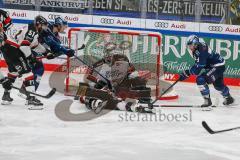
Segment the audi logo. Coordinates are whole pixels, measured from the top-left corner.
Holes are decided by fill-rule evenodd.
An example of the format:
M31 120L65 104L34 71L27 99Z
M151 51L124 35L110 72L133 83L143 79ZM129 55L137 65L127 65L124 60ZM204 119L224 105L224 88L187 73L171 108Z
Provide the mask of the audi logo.
M165 22L155 22L154 26L158 28L168 28L169 24Z
M114 24L114 19L105 18L101 18L101 23L104 24Z
M219 26L210 26L208 27L209 31L222 32L223 31L223 27Z
M48 17L50 20L54 20L55 18L60 17L60 15L50 14L49 13Z

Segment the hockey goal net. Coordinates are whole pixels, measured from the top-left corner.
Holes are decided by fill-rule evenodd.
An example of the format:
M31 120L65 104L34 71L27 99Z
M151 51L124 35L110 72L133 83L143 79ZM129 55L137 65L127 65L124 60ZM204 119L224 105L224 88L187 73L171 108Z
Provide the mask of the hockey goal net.
M151 87L151 93L152 97L166 100L171 99L175 99L178 97L172 89L168 94L160 98L159 97L164 90L171 84L163 80L164 70L163 66L161 64L161 33L150 32L122 30L117 30L113 29L109 30L108 29L90 28L71 28L68 33L69 43L69 47L76 50L76 56L77 56L86 63L91 66L92 65L107 55L116 54L122 54L128 57L130 63L134 66L135 70L133 74L136 78L136 76L143 78L147 80L147 87ZM75 95L79 82L92 83L85 79L88 72L88 67L75 58L74 57L67 60L67 74L65 82L65 95ZM104 70L104 67L96 68L101 74L101 70ZM83 49L78 49L83 47L84 44L85 48Z

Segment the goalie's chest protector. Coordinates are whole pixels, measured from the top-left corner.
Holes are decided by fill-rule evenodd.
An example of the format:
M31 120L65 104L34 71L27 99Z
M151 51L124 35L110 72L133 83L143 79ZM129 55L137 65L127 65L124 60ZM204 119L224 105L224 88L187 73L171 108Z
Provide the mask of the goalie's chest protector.
M117 86L118 85L127 77L128 73L129 63L125 61L115 61L114 65L111 66L107 64L105 64L101 67L100 72L103 76L110 80L113 86ZM100 76L98 76L98 78L104 81L106 81Z

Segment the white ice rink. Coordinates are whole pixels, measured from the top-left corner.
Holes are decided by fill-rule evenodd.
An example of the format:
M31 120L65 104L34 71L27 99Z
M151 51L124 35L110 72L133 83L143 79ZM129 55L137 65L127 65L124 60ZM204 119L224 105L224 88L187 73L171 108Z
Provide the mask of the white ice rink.
M165 122L126 121L122 121L119 116L124 114L124 112L114 111L97 119L85 122L64 122L57 118L54 111L56 105L59 101L71 97L65 97L58 93L48 100L41 99L45 105L45 109L41 111L30 111L24 105L24 101L16 95L18 91L13 91L12 96L15 100L11 106L0 106L0 160L134 160L198 160L240 160L240 130L213 135L208 134L201 126L201 120L207 121L212 128L216 130L240 126L240 104L239 99L240 95L240 91L238 87L231 87L231 91L236 100L237 105L228 108L221 105L210 112L204 112L197 108L162 108L160 112L168 114L183 114L192 112L192 121L184 122ZM179 83L175 88L180 96L179 100L173 102L186 105L193 104L201 104L202 100L195 84ZM45 75L40 88L41 94L50 90L48 84L48 76ZM84 108L77 102L71 106L71 111L75 113L81 112ZM212 97L218 97L222 101L221 96L211 88L212 92ZM0 95L2 96L4 90L0 87ZM166 101L160 103L170 104Z

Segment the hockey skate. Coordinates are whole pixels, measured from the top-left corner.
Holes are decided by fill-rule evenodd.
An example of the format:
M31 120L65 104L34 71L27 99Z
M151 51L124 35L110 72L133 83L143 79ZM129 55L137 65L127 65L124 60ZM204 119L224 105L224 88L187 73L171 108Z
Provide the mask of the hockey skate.
M234 101L235 101L233 97L229 94L229 96L224 97L223 105L228 106L234 103Z
M43 103L40 103L42 102L35 97L33 96L28 96L28 98L26 100L26 104L24 105L28 106L28 109L31 110L40 110L45 109L43 107Z
M103 110L107 103L107 101L98 101L98 99L95 103L93 110L96 114L102 113L100 112Z
M210 96L208 97L204 97L204 103L201 105L202 111L209 111L213 110L212 106L212 102Z
M10 96L10 92L6 91L5 90L3 97L2 96L2 100L1 104L4 105L10 105L11 104L13 100Z

